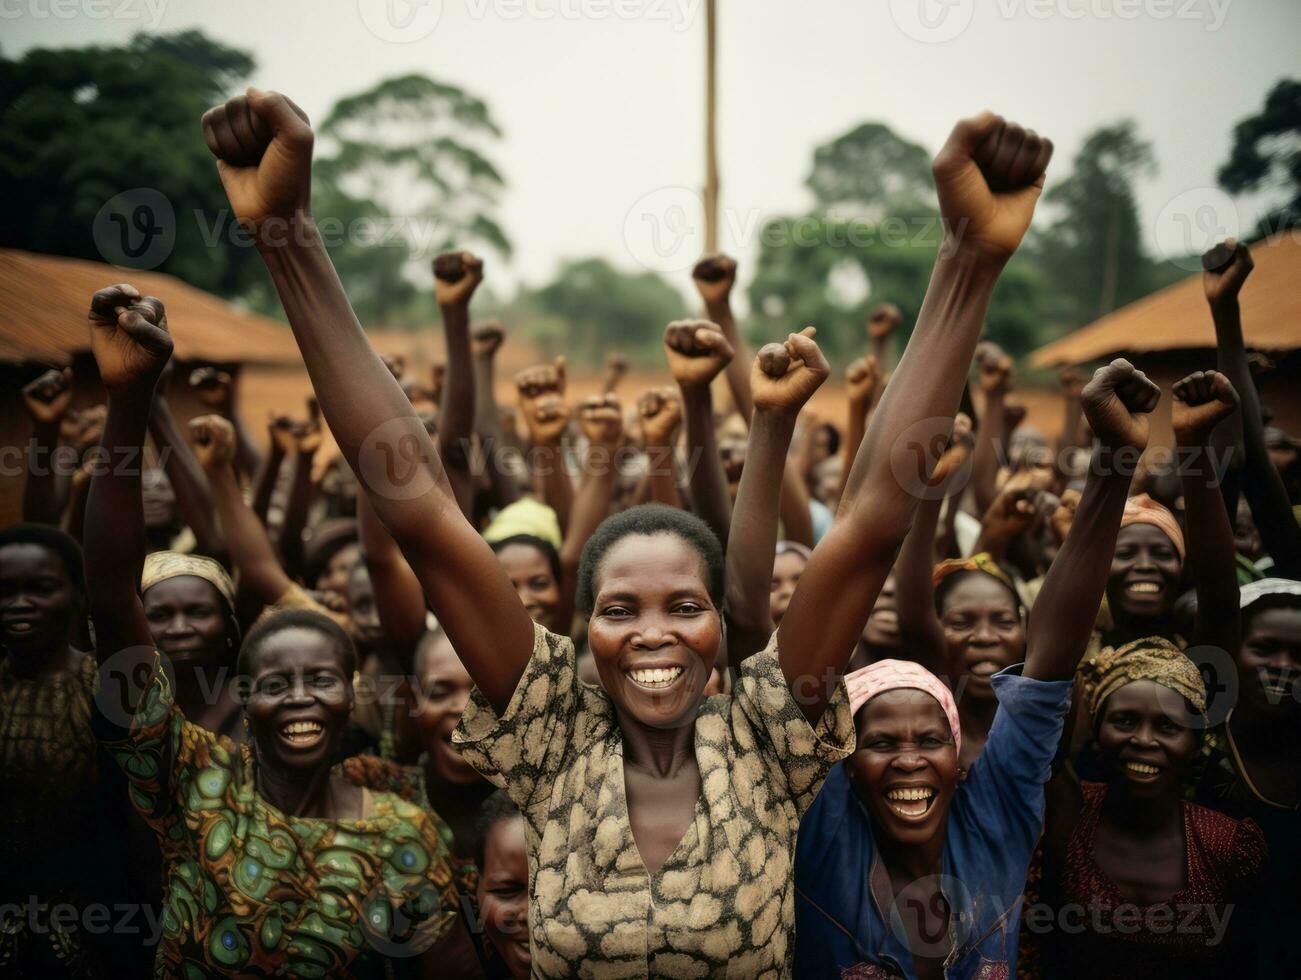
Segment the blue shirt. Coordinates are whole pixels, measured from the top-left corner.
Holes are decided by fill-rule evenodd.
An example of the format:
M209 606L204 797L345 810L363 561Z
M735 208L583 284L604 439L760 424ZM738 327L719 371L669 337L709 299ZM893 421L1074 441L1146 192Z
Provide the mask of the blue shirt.
M950 948L944 975L951 980L1000 975L999 965L1015 975L1021 898L1029 863L1041 832L1044 810L1044 783L1048 780L1071 697L1072 681L1043 681L1022 677L1020 664L997 673L991 681L999 706L985 747L954 795L948 815L940 885L951 911L951 938L939 937L944 949ZM836 978L858 966L853 976L900 976L916 980L913 958L900 924L891 925L869 882L883 873L868 812L852 789L843 762L836 765L800 825L795 858L796 910L795 977Z

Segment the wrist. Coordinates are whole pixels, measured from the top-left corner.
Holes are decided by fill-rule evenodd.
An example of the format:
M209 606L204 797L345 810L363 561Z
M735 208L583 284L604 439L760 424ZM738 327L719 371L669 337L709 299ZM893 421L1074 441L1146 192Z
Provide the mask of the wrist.
M305 205L290 215L270 217L261 222L250 236L253 244L266 262L270 263L275 255L288 256L298 249L323 246L319 231L309 207Z
M1090 472L1099 476L1114 479L1121 479L1128 483L1136 473L1139 461L1143 453L1143 449L1129 444L1113 445L1099 441L1095 443L1090 464Z
M709 318L721 326L721 319L731 319L730 298L723 298L725 299L706 302L706 310L709 315Z

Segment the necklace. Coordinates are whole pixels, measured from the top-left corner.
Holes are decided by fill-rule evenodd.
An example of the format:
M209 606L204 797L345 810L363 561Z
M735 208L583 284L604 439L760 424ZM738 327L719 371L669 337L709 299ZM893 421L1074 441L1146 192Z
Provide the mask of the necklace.
M1294 811L1301 811L1301 803L1295 804L1285 804L1279 803L1265 796L1255 785L1239 752L1232 734L1231 723L1233 709L1231 709L1225 719L1224 729L1233 760L1237 769L1249 791L1260 801L1267 805L1280 809Z

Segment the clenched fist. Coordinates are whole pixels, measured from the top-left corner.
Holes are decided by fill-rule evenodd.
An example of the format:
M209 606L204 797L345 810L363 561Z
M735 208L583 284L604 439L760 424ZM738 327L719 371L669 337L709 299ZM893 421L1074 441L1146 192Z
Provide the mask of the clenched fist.
M477 358L489 359L493 357L504 342L505 332L501 323L493 320L475 326L471 333L471 340L472 354Z
M551 393L564 395L566 387L566 362L564 356L558 356L552 365L539 365L524 369L517 373L515 380L521 401L533 400L545 394Z
M567 429L570 418L570 408L559 394L548 393L521 405L532 442L539 446L553 446L559 443Z
M1126 359L1117 359L1097 370L1082 394L1084 413L1096 437L1103 445L1113 449L1132 448L1141 452L1147 445L1149 430L1149 416L1159 401L1160 389Z
M235 97L203 114L202 130L209 149L217 159L218 172L237 220L268 243L287 235L287 226L271 232L266 223L272 218L285 222L310 214L311 161L314 136L308 117L296 104L280 93L249 88L244 96Z
M619 401L611 394L596 396L589 396L579 403L579 420L584 435L592 447L603 449L611 454L621 446L623 427L623 416Z
M432 267L435 278L435 295L439 306L443 308L467 304L483 277L483 261L468 251L441 254L433 260Z
M852 405L870 405L878 395L881 384L881 372L877 359L873 354L852 361L846 370L846 386L848 399Z
M731 362L734 350L717 324L702 320L682 320L670 323L665 329L664 344L669 367L674 380L680 385L686 387L707 385Z
M36 424L52 426L60 422L66 414L72 400L72 373L70 368L48 370L24 387L22 393L26 410Z
M932 167L949 247L972 248L975 254L1000 264L1015 252L1029 226L1044 183L1044 174L1054 148L1050 140L990 112L957 123L945 144L933 160Z
M233 382L230 375L211 366L195 368L189 375L188 383L204 404L215 411L226 411L230 409Z
M978 347L974 356L979 370L979 388L987 395L1003 396L1012 389L1013 362L999 346L989 341L984 341Z
M682 404L677 394L671 387L662 387L648 390L641 395L637 404L644 444L647 448L662 447L671 447L676 442L676 436L682 420Z
M1198 372L1188 375L1173 385L1172 426L1177 443L1181 445L1204 445L1215 426L1235 412L1239 405L1238 393L1227 377L1216 371Z
M99 290L93 297L89 314L91 333L91 348L98 366L103 384L111 391L139 387L151 393L171 354L173 346L167 327L163 303L154 297L144 297L130 284L120 284Z
M868 337L873 340L883 340L896 330L902 321L902 315L898 307L891 303L883 303L874 308L869 315L867 323Z
M204 470L212 473L230 465L234 457L235 443L235 436L233 427L229 421L220 415L213 414L192 419L189 424L189 433L196 457Z
M1236 300L1243 285L1254 267L1254 262L1246 245L1230 237L1205 253L1202 259L1204 292L1211 305Z
M830 366L813 339L817 329L811 326L798 333L791 333L785 342L767 344L758 351L751 373L751 386L755 409L785 413L794 419L803 405L822 384L830 373Z
M735 260L725 255L717 254L702 258L692 270L693 280L707 308L712 308L725 304L729 301L730 293L735 283L737 264Z

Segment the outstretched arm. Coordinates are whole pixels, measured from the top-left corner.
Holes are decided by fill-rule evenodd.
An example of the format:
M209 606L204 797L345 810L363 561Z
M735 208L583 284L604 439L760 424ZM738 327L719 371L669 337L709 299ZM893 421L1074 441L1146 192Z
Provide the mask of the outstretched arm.
M726 601L729 665L738 670L742 661L763 648L772 634L771 585L778 533L778 514L787 453L800 409L825 380L831 369L812 337L816 331L811 327L790 335L784 344L765 344L752 366L750 387L755 403L745 463L741 476L733 518L734 532L727 541Z
M322 443L319 406L314 396L308 398L308 419L304 422L294 422L292 428L294 465L291 484L278 542L280 559L286 574L293 578L299 577L303 566L304 548L303 533L307 523L308 512L316 494L317 486L313 478L314 459ZM238 430L236 430L236 453L234 462L239 465Z
M149 419L149 430L159 450L163 467L176 493L176 503L178 514L195 535L198 553L218 557L225 549L221 534L214 520L212 494L203 471L196 460L160 389L156 393Z
M500 410L495 394L495 357L506 336L500 323L491 321L473 328L471 343L475 385L474 430L479 440L482 457L495 506L502 508L517 501L520 497L517 480L507 467L516 460L513 448L502 431Z
M855 472L854 462L867 430L868 420L884 388L880 367L876 355L869 355L851 362L846 371L846 389L848 404L848 421L846 434L841 451L843 466L838 501L843 501L847 495L852 495L849 485L850 475Z
M344 456L420 580L430 604L478 688L497 711L504 711L532 653L534 626L491 549L465 518L452 491L441 457L396 380L370 346L352 310L309 211L312 130L304 114L281 94L250 89L248 97L238 97L204 115L203 129L236 216L252 233L286 312L328 424Z
M737 264L733 258L721 254L704 257L693 269L693 280L705 304L707 319L718 325L735 356L727 363L726 376L734 407L748 423L753 413L753 399L749 386L750 377L748 349L739 333L730 304L730 295L735 283Z
M1031 614L1027 631L1027 657L1023 675L1041 680L1071 680L1084 653L1105 588L1121 520L1136 461L1148 443L1148 415L1160 399L1160 390L1126 360L1117 360L1097 371L1082 393L1083 408L1097 441L1086 483L1064 542L1050 568Z
M1194 646L1211 645L1233 654L1240 642L1240 601L1233 529L1219 489L1219 476L1208 451L1213 430L1238 409L1238 395L1229 380L1218 371L1196 372L1175 383L1173 390L1172 425L1176 440L1187 527L1194 530L1186 536L1188 556L1197 597L1197 609L1193 640Z
M565 462L564 437L570 422L570 409L564 398L567 383L564 357L557 357L552 365L538 365L519 372L515 378L519 396L520 413L524 418L531 444L529 455L536 495L555 512L562 532L566 533L574 498L574 487Z
M22 512L25 521L58 526L66 502L56 475L57 468L52 462L59 443L60 426L70 406L72 395L72 373L70 368L48 370L22 389L24 405L33 426L29 447L27 474L24 486ZM62 490L69 484L64 480Z
M927 294L907 348L875 412L847 485L857 490L842 502L838 519L815 550L779 628L779 650L784 673L809 721L819 720L841 675L914 517L920 491L930 477L956 413L965 378L995 283L1028 227L1052 150L1051 143L990 113L958 123L933 165L946 233Z
M91 345L108 397L108 411L101 443L102 464L95 469L86 506L84 547L87 594L96 636L96 657L102 667L112 658L114 670L129 678L146 676L153 661L153 641L138 589L147 549L139 467L111 466L115 453L130 449L139 452L144 442L155 385L173 350L161 301L141 296L133 287L123 284L99 290L91 301Z
M678 393L668 386L644 391L637 404L647 458L647 484L651 501L674 507L682 507L682 501L677 484L674 451L682 419L682 407Z
M1007 452L1004 437L1006 426L1006 396L1012 385L1012 361L995 344L982 344L976 359L979 372L979 383L984 399L977 430L973 457L972 490L977 509L983 515L993 503L997 495L997 479L1000 451Z
M471 361L469 326L469 302L483 275L482 261L467 251L440 255L434 259L435 293L443 320L447 350L446 384L440 400L438 446L458 502L467 518L473 520L473 483L470 464L475 407L475 379Z

